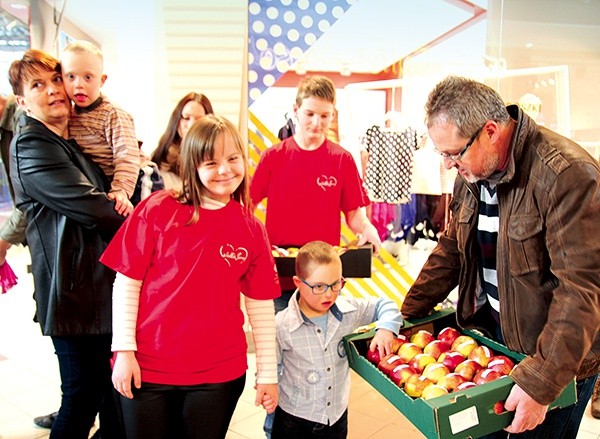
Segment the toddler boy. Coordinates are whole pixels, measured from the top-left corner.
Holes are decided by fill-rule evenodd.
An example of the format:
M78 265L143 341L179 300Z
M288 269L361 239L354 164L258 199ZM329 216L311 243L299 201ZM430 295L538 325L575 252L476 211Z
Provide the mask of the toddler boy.
M110 103L100 90L107 77L103 72L103 57L99 48L87 41L74 41L64 48L61 59L62 74L66 93L74 104L74 110L69 122L70 136L75 138L84 153L97 163L112 182L108 197L115 200L115 211L127 216L134 208L129 199L133 196L140 173L141 157L132 117L126 112Z

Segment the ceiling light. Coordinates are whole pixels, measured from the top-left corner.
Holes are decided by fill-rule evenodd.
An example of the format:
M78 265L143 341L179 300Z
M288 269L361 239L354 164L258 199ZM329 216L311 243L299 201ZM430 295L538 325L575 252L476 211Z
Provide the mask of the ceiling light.
M25 3L16 1L10 4L11 9L12 8L18 10L22 10L27 9L27 5Z
M534 44L532 42L528 42L525 44L525 48L530 49L534 47Z
M305 75L307 72L307 70L305 66L302 62L297 62L294 67L295 73L298 75Z

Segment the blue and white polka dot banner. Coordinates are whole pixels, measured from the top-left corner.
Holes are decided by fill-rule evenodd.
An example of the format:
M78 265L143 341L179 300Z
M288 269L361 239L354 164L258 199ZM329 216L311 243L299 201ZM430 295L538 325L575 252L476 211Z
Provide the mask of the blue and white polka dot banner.
M306 50L319 39L321 35L331 27L349 8L359 0L249 0L248 4L249 18L249 51L248 55L249 69L248 74L249 88L249 104L255 101L267 88L271 86L300 59Z

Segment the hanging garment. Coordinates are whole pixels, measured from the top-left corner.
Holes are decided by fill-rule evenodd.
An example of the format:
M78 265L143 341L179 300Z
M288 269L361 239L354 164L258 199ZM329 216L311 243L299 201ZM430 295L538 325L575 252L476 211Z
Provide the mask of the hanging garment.
M278 133L278 139L283 140L294 135L295 133L295 127L293 122L291 118L288 118L285 125L281 127Z
M394 204L405 203L410 200L411 170L413 153L417 145L417 137L415 129L409 128L399 132L385 129L375 125L368 129L363 140L363 146L368 153L368 160L365 175L365 187L372 201L380 201Z
M371 214L370 221L377 230L381 241L387 240L389 233L389 225L395 220L395 211L394 209L395 205L383 202L373 202L371 205Z

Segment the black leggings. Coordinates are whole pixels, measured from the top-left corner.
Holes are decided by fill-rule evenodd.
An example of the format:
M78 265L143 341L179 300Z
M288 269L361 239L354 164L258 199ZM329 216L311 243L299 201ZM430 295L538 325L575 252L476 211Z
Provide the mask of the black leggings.
M169 439L173 438L192 439L224 439L232 416L245 384L245 374L239 378L225 383L204 384L189 386L178 386L143 383L141 389L134 389L134 399L129 399L121 395L121 402L127 439Z

